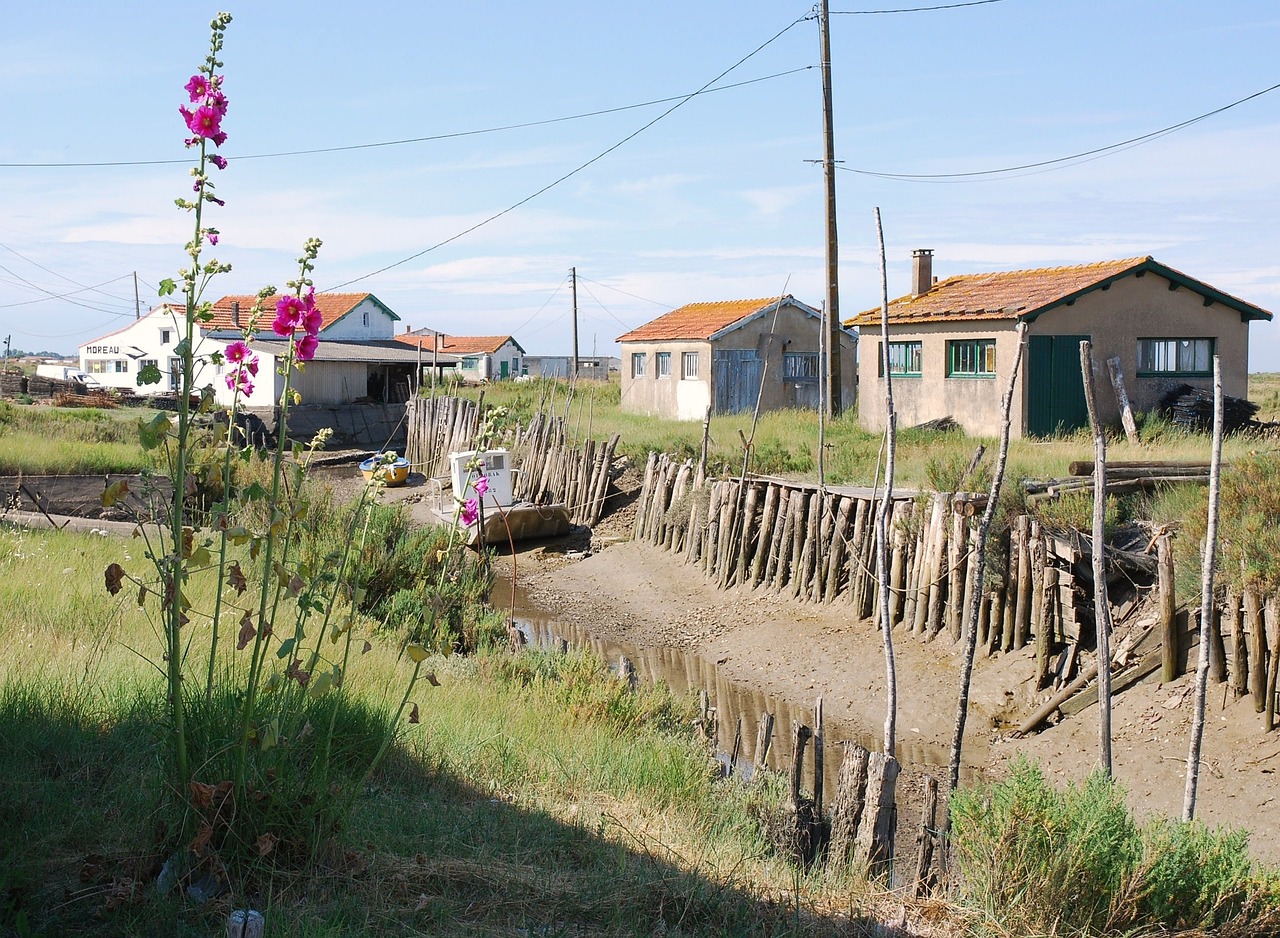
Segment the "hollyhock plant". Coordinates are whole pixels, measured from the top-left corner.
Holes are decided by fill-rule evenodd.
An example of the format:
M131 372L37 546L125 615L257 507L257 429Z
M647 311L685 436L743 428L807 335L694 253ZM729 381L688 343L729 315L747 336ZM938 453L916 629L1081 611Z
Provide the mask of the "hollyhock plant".
M474 481L473 486L474 490L479 497L483 497L487 493L489 486L488 481L486 476L482 475Z
M313 359L318 345L318 340L315 335L308 333L296 342L296 357L298 361L303 362L309 361Z
M478 503L476 498L469 498L464 503L461 512L461 519L464 525L469 526L475 524L478 518Z
M283 337L290 337L302 323L306 311L302 299L296 296L286 296L278 300L276 306L277 312L272 328L275 333Z

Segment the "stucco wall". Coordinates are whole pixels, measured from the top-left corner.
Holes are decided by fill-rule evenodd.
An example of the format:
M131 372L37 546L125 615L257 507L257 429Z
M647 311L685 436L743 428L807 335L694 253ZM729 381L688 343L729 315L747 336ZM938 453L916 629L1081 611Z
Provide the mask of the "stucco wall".
M378 304L367 298L340 319L330 324L323 332L321 338L331 340L354 341L382 340L394 338L395 322ZM364 323L367 312L368 324Z
M713 360L715 349L756 350L765 364L761 409L768 410L809 405L816 392L784 379L783 356L787 353L819 353L820 319L792 306L784 306L775 317L771 311L727 332L713 342L697 340L623 343L620 367L622 406L625 411L689 420L702 419L707 406L714 401ZM856 339L845 333L841 343L843 404L846 408L854 405L857 382ZM682 374L682 354L685 350L698 352L699 371L697 380L683 379ZM656 355L660 352L671 352L671 377L656 378ZM644 353L646 357L644 378L632 377L632 353Z
M658 342L624 343L621 370L621 406L624 411L687 420L702 419L711 400L711 344L704 341L687 340L681 341L669 340ZM684 379L682 352L697 352L698 358L698 378ZM656 378L656 357L658 352L669 352L671 356L671 373L669 378ZM645 377L637 378L632 375L632 356L635 352L645 354Z
M1203 296L1183 287L1171 291L1169 281L1151 272L1118 280L1107 290L1095 290L1068 306L1056 307L1028 324L1028 335L1089 335L1099 370L1095 378L1100 415L1105 422L1119 422L1119 407L1105 364L1108 358L1119 357L1132 407L1141 412L1152 409L1171 386L1184 383L1197 387L1211 387L1211 378L1180 376L1139 376L1136 369L1139 338L1213 338L1222 365L1224 394L1243 397L1247 394L1248 364L1248 326L1236 311L1216 303L1206 306ZM951 415L972 435L993 436L999 433L999 406L1015 351L1014 320L997 320L971 323L931 323L890 330L890 341L920 341L922 345L922 376L893 376L893 386L899 429ZM879 328L862 327L860 423L869 430L881 432L885 424L883 380L878 376ZM946 340L958 338L996 338L996 378L946 378ZM1014 398L1012 435L1025 434L1028 394L1025 359Z

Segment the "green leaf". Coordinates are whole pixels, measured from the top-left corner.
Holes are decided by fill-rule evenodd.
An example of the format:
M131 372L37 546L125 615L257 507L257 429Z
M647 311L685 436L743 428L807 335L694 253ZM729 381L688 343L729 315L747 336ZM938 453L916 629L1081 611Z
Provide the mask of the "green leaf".
M176 291L176 286L175 281L171 278L167 278L160 281L158 292L161 297L171 295Z
M262 500L267 497L268 493L266 489L260 482L254 481L243 490L242 496L244 500L250 502Z
M308 695L314 699L323 696L333 685L333 676L331 672L324 672L313 678L308 687Z
M128 482L124 479L119 479L107 486L104 490L101 497L101 503L103 507L112 507L125 497L129 491Z
M429 651L424 646L416 644L410 644L406 646L406 652L409 658L415 663L420 663L429 657Z
M139 438L140 444L144 450L153 450L162 444L171 426L168 415L164 413L158 413L149 421L139 420Z
M295 638L291 637L282 642L277 652L277 658L282 659L289 657L292 653L295 646Z
M144 386L158 384L162 381L163 375L156 363L147 363L139 372L136 381L137 386Z
M278 719L274 719L259 729L259 747L261 751L267 751L275 747L278 743L279 736L278 723Z
M191 354L191 344L189 340L185 338L175 346L173 353L174 357L185 359Z

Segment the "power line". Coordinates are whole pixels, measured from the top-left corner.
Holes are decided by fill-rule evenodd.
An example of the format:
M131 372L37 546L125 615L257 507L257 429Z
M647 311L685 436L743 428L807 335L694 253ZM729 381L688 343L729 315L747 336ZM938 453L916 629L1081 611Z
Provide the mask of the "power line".
M624 322L600 301L588 287L584 286L583 288L588 295L612 318L625 329L629 330L633 327Z
M50 299L66 299L79 293L94 290L98 287L117 282L131 275L127 274L91 287L81 287L80 289L61 294L55 294L51 293L47 296L29 300L12 303L0 304L0 309L10 308L44 302ZM110 297L115 300L119 297ZM23 281L29 286L29 282Z
M677 308L673 304L657 301L628 292L604 283L592 280L579 275L579 281L589 282L624 295L665 308L669 310Z
M686 100L693 95L678 95L654 100L571 115L479 129L369 143L243 155L231 157L235 161L260 160L391 147L497 133L578 120L648 107L671 102ZM0 162L0 168L87 168L186 165L190 163L190 159L167 159L163 160L135 160L84 162ZM810 65L727 85L701 89L693 94L707 94L734 89L787 76L814 68Z
M20 252L6 244L0 242L0 247L41 270L84 290L97 292L111 300L120 302L124 302L121 298L97 289L97 286L102 286L123 279L130 275L123 275L110 281L92 287L82 284L77 281L39 263L26 256ZM20 277L18 278L30 286L36 286ZM51 297L58 298L51 294ZM13 276L19 276L14 273ZM36 289L42 289L37 286Z
M1105 146L1062 157L996 169L954 173L920 174L889 173L839 166L838 169L866 176L906 181L962 180L977 177L991 176L1086 161L1138 146L1185 128L1280 88L1280 82L1223 106L1197 116L1149 133Z
M1002 2L1005 0L968 0L968 2L962 2L922 7L876 10L836 11L830 11L830 15L877 15L900 14L937 11L979 6Z
M529 195L504 209L453 235L409 256L356 278L347 280L326 289L335 290L365 280L426 255L483 227L522 206L588 168L662 120L695 97L702 94L722 78L740 66L797 25L809 19L807 15L797 19L706 83L696 91L682 97L673 105L613 145Z
M566 274L551 295L535 313L519 326L512 330L512 334L519 332L540 315L546 308L556 297L569 279L568 275Z

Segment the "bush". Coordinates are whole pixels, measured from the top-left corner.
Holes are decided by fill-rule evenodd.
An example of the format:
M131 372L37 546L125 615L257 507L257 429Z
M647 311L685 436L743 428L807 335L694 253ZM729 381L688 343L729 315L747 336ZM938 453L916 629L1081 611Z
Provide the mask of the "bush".
M1125 804L1125 790L1100 771L1060 792L1049 786L1039 767L1020 757L1012 763L1009 777L1001 782L957 792L952 801L953 844L962 878L961 899L986 915L1008 934L1062 933L1088 935L1153 928L1216 928L1230 925L1280 927L1280 888L1276 874L1256 871L1247 854L1247 833L1210 830L1200 823L1159 818L1139 827Z

